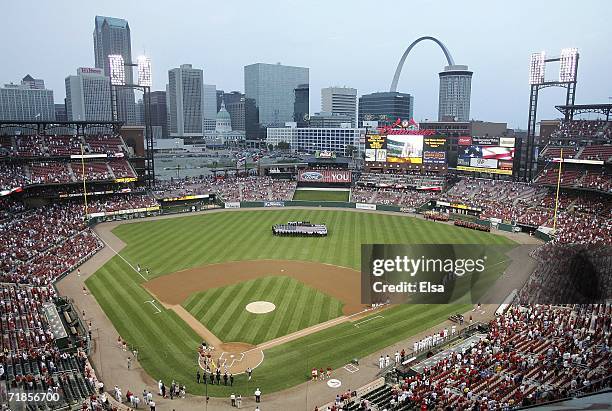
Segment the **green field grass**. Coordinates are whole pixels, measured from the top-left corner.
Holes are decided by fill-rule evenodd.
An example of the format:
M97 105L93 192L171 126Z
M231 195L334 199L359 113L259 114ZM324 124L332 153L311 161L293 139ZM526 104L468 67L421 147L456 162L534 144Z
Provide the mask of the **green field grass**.
M204 264L228 261L263 259L285 259L321 262L359 269L361 243L396 243L513 244L505 237L399 215L306 209L224 212L124 224L112 231L127 244L120 254L131 263L150 268L153 277ZM340 367L355 357L362 357L443 321L450 313L466 311L469 305L403 305L386 310L383 318L377 318L358 328L349 323L341 324L265 351L265 361L255 370L253 380L249 384L243 376L238 376L232 391L247 394L256 383L266 394L305 382L312 367ZM154 379L177 380L187 386L188 392L202 394L203 387L195 385L196 349L201 341L198 335L170 310L157 313L146 301L154 298L140 285L145 281L117 255L85 282L120 334L128 343L139 347L141 365ZM275 237L270 234L270 225L289 221L325 222L331 229L327 238L291 238ZM209 395L226 396L232 392L227 387L209 386Z
M256 345L332 319L342 315L342 302L289 277L281 276L279 277L264 277L225 287L210 289L191 296L182 304L191 314L223 341L239 341ZM248 303L263 300L276 304L276 308L272 313L260 314L250 313L244 309Z
M312 201L342 201L347 202L349 199L349 191L318 190L296 190L294 194L293 200Z

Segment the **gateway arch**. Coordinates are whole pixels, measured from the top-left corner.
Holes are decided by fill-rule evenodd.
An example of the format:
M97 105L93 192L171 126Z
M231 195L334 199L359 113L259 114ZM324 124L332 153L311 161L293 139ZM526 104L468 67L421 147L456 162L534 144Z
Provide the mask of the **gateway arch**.
M438 45L444 54L448 65L445 67L443 72L439 73L440 79L438 118L439 121L447 117L451 117L459 121L469 121L470 102L471 94L471 84L472 72L464 65L456 65L450 52L444 44L436 38L431 36L424 36L417 39L410 44L403 54L396 69L390 88L390 92L397 92L397 86L405 60L413 48L419 43L426 40L432 41Z

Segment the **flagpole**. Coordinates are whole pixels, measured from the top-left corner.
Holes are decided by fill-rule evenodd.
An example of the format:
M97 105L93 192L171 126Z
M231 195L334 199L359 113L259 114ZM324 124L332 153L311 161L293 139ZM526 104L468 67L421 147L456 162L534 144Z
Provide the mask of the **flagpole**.
M88 210L87 196L86 185L85 169L84 158L84 152L83 145L82 143L80 144L81 150L81 154L82 172L83 182L84 198L84 202L85 220L87 220Z
M558 174L556 193L555 204L554 216L553 223L553 232L556 231L557 217L559 201L560 184L561 178L562 169L563 157L563 148L561 148L560 153L560 158Z

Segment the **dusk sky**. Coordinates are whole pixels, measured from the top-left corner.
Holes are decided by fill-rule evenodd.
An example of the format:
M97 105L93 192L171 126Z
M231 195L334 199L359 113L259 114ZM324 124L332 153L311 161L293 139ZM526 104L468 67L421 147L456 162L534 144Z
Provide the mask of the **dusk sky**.
M320 112L320 88L332 85L357 87L359 95L376 91L388 91L398 61L406 47L419 36L432 35L445 43L457 64L466 64L473 71L471 117L480 120L508 122L509 127L526 128L529 95L528 68L530 53L545 50L550 56L557 55L563 47L578 47L580 54L576 103L610 103L612 95L612 2L608 0L567 1L563 0L529 1L406 1L293 1L144 1L140 0L64 1L5 0L0 7L3 22L0 28L1 48L0 83L19 82L25 74L44 79L47 87L53 89L56 103L62 102L65 95L64 78L83 66L94 67L92 34L95 14L127 19L131 29L133 58L144 52L152 59L154 89L164 90L169 70L186 62L203 69L205 82L225 91L244 90L243 65L259 62L310 67L310 113ZM410 53L397 89L414 95L416 120L437 118L438 74L446 63L443 53L433 42L422 42ZM559 114L553 107L564 102L564 89L545 89L540 100L538 119L558 118ZM548 65L547 79L558 78L558 65Z

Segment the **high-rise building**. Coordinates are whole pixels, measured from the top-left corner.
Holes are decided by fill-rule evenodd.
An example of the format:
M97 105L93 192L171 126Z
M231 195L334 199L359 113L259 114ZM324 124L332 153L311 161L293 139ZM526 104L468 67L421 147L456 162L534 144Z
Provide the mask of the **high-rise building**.
M353 127L355 127L357 120L357 90L353 88L343 87L328 87L321 90L321 112L331 113L331 114L335 115L350 116Z
M309 113L309 84L300 84L294 91L295 98L294 105L294 112L293 116L294 118L294 122L296 122L298 127L305 127L308 125Z
M58 121L68 121L68 120L65 102L64 104L56 104L54 105L55 115L55 120Z
M132 64L131 43L131 36L129 24L126 20L112 17L96 16L93 37L94 45L95 67L103 69L104 76L110 77L110 70L109 55L121 55L126 64ZM130 125L134 125L138 123L134 94L133 90L124 88L118 88L116 94L118 119ZM127 84L133 84L133 71L131 65L125 68L125 80Z
M235 91L228 93L224 93L223 100L228 113L230 114L232 129L236 131L246 131L245 124L245 98L244 94L237 91Z
M361 125L363 121L377 121L381 124L388 124L392 123L398 119L408 120L413 118L414 97L409 94L397 92L378 92L364 95L359 98L359 124Z
M169 138L167 118L168 112L167 113L166 91L155 91L150 93L150 115L151 125L153 128L153 134L154 138ZM156 132L156 127L160 128Z
M0 88L0 120L55 120L55 112L53 91L45 89L44 81L40 79L35 79L28 75L23 78L21 84L5 84L3 88Z
M108 121L112 120L110 78L104 75L103 69L82 67L77 70L77 76L72 75L65 78L66 95L66 108L68 121Z
M220 111L222 103L224 100L224 94L225 94L224 90L216 90L216 95L217 107L216 109L217 113Z
M439 73L440 80L439 95L439 100L438 121L469 121L470 115L471 80L473 72L469 71L467 65L455 65L451 66L446 66L443 71Z
M304 87L309 84L309 68L288 66L277 64L255 63L244 67L245 85L245 95L247 99L252 99L255 104L259 126L247 125L247 138L254 138L249 133L249 129L256 129L273 125L283 125L287 122L293 122L296 114L296 89L301 90L301 95L298 99L298 109L302 109L304 105ZM259 137L265 138L265 135Z
M169 125L168 123L169 131L171 137L194 137L203 136L203 71L200 69L194 69L191 64L184 64L177 68L171 69L168 73L169 79L167 90L167 94Z
M215 130L217 114L218 112L219 90L216 90L216 85L204 84L203 87L203 104L202 108L203 122L203 131L211 131ZM221 91L221 100L222 96L223 91Z
M267 136L266 140L266 144L276 146L282 142L288 143L291 150L294 151L313 153L316 151L332 151L341 155L348 155L348 150L349 146L355 147L359 152L363 152L364 148L364 139L365 129L353 128L316 128L282 127L274 128L270 127L266 131Z

